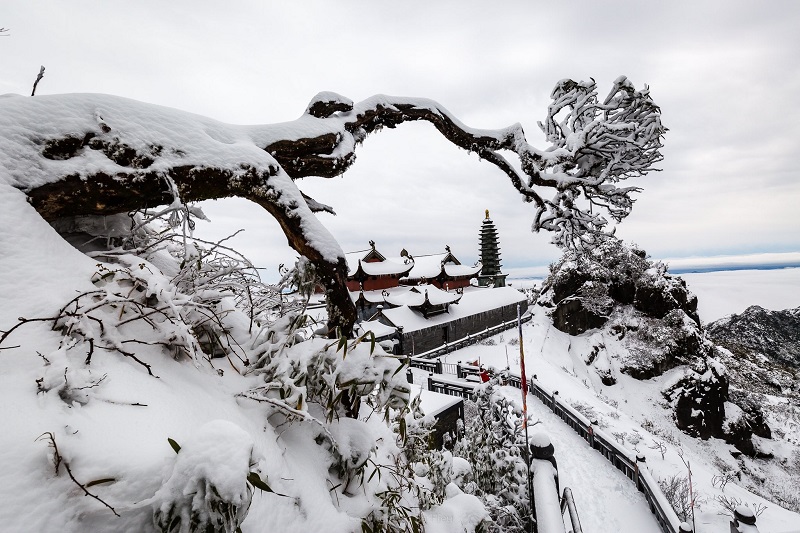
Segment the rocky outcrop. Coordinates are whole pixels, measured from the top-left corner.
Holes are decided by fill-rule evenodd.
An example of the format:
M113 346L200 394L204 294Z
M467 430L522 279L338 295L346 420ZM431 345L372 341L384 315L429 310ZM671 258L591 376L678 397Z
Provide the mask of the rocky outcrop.
M800 366L800 307L781 311L771 311L756 305L747 308L743 313L732 315L708 324L707 329L710 337L717 343L739 356L757 354L762 355L772 362L794 367Z
M673 407L676 426L688 434L705 440L713 437L722 439L750 457L768 458L772 455L754 442L759 438L772 439L772 434L758 403L750 394L730 389L730 377L725 366L715 358L707 358L702 368L689 368L684 375L664 390L663 394Z
M742 313L732 315L711 323L707 327L708 336L716 344L724 348L724 362L731 370L732 387L753 393L766 394L795 398L800 397L800 308L778 311L771 311L758 306L751 306Z
M705 342L697 313L697 299L688 289L683 279L669 274L665 265L648 260L645 251L612 239L594 249L580 254L568 251L560 261L551 266L551 273L544 285L539 303L550 308L550 315L556 328L571 335L578 335L594 329L603 329L619 339L626 349L626 354L619 356L620 370L638 379L649 379L681 364L686 364L696 357L706 357L712 347ZM614 383L614 376L605 369L597 369L604 383Z
M661 319L678 309L699 325L697 310L697 298L687 288L684 279L668 274L666 265L648 260L644 251L612 239L593 250L582 253L569 252L558 262L551 266L551 274L545 282L540 302L552 308L551 316L557 329L573 335L604 326L607 322L614 307L620 305L631 305L647 317Z
M580 298L565 298L560 301L551 313L551 317L556 328L571 335L578 335L590 329L598 328L602 326L607 322L608 318L586 307Z
M675 420L678 428L691 435L705 439L723 436L723 425L725 421L725 403L728 398L728 382L724 365L710 359L704 369L691 369L679 380L664 391L664 397L674 405Z
M587 334L589 350L582 358L606 386L617 384L620 372L642 380L653 378L683 364L686 368L685 374L662 391L674 410L675 424L684 432L702 439L722 438L748 456L768 456L758 442L772 436L758 403L739 391L745 389L739 369L742 365L731 359L733 350L753 352L754 347L761 347L757 357L778 361L795 360L792 350L800 341L800 329L793 320L800 322L800 310L787 317L751 312L760 328L732 335L727 328L741 327L744 321L732 318L717 326L713 331L725 331L730 351L718 349L705 333L698 317L696 296L689 291L684 280L668 273L666 265L648 260L645 252L616 240L610 240L593 250L580 254L569 252L559 261L551 266L551 274L545 282L538 303L547 308L556 328L573 336ZM763 348L771 339L779 339L781 345L769 351ZM777 379L774 373L762 380L766 384ZM750 370L757 368L754 360L747 363ZM727 365L735 371L729 374Z

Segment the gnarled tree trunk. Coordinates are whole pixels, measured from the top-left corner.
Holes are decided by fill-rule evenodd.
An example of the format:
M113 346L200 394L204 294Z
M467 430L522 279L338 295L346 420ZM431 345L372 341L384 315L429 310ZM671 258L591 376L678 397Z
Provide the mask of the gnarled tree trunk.
M533 228L552 230L556 245L580 247L593 244L602 234L606 221L600 214L601 209L618 221L630 212L636 187L617 187L618 181L648 172L659 159L663 129L658 108L652 101L647 90L637 92L626 78L620 77L603 103L597 100L594 84L564 80L555 87L545 123L541 125L551 145L543 151L530 146L519 123L500 130L482 130L466 127L437 102L424 99L375 96L357 104L334 93L318 93L300 118L290 123L258 126L233 126L181 112L105 95L66 95L29 98L15 97L0 100L0 144L6 152L0 163L0 180L25 192L36 209L47 221L75 215L106 215L172 203L176 194L184 202L238 196L257 202L278 220L291 247L313 262L328 292L329 331L351 334L357 313L346 288L347 267L342 250L312 212L332 210L303 194L293 180L308 176L333 177L341 174L354 162L356 146L370 133L408 121L428 120L446 139L492 163L505 173L524 200L536 204ZM503 157L503 150L516 155L521 162L521 174ZM554 195L547 199L542 192L549 190Z

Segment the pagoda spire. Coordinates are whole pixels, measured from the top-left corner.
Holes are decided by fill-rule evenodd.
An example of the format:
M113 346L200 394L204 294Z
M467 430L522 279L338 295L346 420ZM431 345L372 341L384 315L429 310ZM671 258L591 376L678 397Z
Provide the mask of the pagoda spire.
M501 273L501 266L499 240L496 227L489 215L489 211L487 208L485 215L480 231L479 239L481 263L483 267L478 278L478 282L480 286L488 286L501 287L505 286L505 281L507 274Z

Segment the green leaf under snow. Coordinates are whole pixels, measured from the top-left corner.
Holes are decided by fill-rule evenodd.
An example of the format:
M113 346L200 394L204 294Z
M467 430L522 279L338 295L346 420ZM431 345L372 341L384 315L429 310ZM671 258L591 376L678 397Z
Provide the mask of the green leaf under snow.
M180 452L181 446L174 440L170 438L167 438L168 442L176 454Z
M274 492L259 476L257 473L251 471L247 476L247 480L250 484L259 489L266 492Z
M101 478L103 479L99 479L88 482L85 486L88 488L97 485L105 483L115 482L117 480L114 478Z

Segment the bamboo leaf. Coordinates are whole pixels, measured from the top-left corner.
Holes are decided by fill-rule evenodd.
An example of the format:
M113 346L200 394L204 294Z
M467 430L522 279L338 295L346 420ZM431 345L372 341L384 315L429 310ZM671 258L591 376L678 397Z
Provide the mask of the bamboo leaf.
M167 438L168 442L177 455L180 451L181 447L176 441L171 438Z
M274 492L259 476L257 473L251 471L247 476L247 480L250 484L259 489L265 492Z
M87 483L86 484L86 488L105 483L115 482L117 480L114 478L101 478L103 479L99 479L91 481Z

